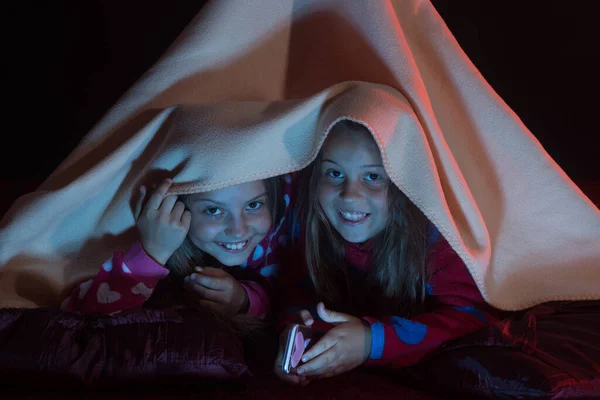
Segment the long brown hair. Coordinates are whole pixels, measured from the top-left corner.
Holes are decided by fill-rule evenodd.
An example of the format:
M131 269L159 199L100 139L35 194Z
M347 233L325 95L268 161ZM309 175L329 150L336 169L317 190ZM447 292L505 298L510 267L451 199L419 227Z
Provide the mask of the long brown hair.
M228 267L221 264L213 257L200 250L187 236L182 244L166 262L166 266L170 272L167 278L160 282L153 294L146 304L151 307L158 308L169 308L189 306L195 306L187 300L183 286L184 278L194 272L195 267L208 265L215 267L227 269ZM284 209L281 178L278 176L265 179L268 206L271 214L273 227L278 222ZM216 316L231 323L234 329L244 336L251 336L256 334L258 329L263 327L264 323L260 319L243 314L228 316L216 314ZM178 197L189 210L191 195L182 195Z
M361 294L369 299L357 299L345 258L345 241L330 224L318 200L319 182L321 178L320 166L322 151L311 165L300 176L300 184L304 184L305 190L299 191L298 216L306 221L305 240L305 251L308 268L316 290L317 298L333 309L348 311L354 309L364 309L364 304L368 304L369 311L378 315L392 314L410 317L422 310L425 298L427 236L429 222L421 211L390 181L388 191L389 218L385 229L374 238L372 264L369 269L367 280L368 291ZM330 135L345 134L349 131L361 131L370 134L366 127L353 121L341 121L334 126Z

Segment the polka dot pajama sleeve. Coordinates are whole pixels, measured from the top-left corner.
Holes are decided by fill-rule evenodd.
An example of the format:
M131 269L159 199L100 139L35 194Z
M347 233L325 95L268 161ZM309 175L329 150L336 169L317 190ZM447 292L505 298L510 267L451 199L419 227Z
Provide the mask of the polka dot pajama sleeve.
M380 318L364 317L371 325L372 339L371 351L367 365L380 366L403 367L415 364L445 343L487 326L497 320L497 312L485 302L470 274L463 262L450 248L444 240L432 253L434 258L430 264L430 276L427 292L428 311L410 319L393 316Z
M108 260L104 264L95 277L79 284L73 290L68 298L62 303L61 310L85 313L96 313L109 314L133 308L140 308L153 292L158 282L167 276L169 271L161 265L157 263L145 253L141 243L137 242L127 253L117 252Z

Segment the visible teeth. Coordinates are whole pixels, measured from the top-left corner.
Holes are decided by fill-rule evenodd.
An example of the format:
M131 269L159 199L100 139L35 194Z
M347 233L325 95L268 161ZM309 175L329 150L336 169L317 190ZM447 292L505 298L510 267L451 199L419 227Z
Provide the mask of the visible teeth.
M352 211L353 212L344 211L339 211L343 218L344 218L351 221L358 221L365 218L367 215L367 213L358 212Z
M233 250L239 250L243 248L245 246L246 242L245 240L244 242L232 243L222 243L222 245L228 249Z

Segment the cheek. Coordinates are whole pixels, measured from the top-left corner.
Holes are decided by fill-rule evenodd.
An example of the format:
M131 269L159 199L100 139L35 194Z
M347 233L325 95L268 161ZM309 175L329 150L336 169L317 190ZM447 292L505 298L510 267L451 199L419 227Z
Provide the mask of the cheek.
M336 188L329 185L323 184L319 184L317 191L317 197L322 208L327 209L331 204L337 192Z
M193 242L210 242L214 240L224 229L221 222L215 221L195 220L197 219L192 218L192 222L188 233Z
M247 219L247 223L252 227L255 233L260 235L264 235L271 229L272 225L272 220L270 212L266 210L266 212L251 217Z
M389 206L388 201L387 190L381 190L383 191L373 192L370 197L371 199L372 207L377 210L377 211L383 219L387 219L389 212Z

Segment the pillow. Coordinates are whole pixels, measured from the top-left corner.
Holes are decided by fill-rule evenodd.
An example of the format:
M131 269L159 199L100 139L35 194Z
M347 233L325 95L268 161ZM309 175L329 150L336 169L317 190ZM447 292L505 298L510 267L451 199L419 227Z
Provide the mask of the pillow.
M94 314L86 315L65 312L54 309L2 309L0 313L0 376L6 384L52 386L63 387L103 385L137 382L164 384L190 378L233 379L249 374L243 353L243 344L230 326L207 311L190 310L162 311L143 309L128 310L111 316Z
M600 301L548 303L535 307L445 346L427 361L406 371L412 378L429 388L436 387L439 392L469 394L478 398L509 399L517 398L554 399L570 398L585 399L600 399Z

